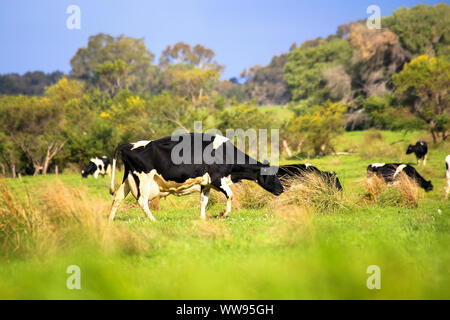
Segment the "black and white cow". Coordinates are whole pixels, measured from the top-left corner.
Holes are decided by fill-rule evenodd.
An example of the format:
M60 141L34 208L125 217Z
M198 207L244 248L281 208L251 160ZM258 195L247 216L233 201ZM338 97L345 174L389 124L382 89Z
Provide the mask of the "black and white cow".
M446 164L446 179L445 194L445 198L448 199L448 196L450 192L450 155L447 155L445 160Z
M122 201L130 191L150 220L155 220L149 209L148 201L158 196L165 196L172 194L179 196L201 191L201 218L204 219L210 190L212 188L225 194L227 198L227 205L224 217L231 212L231 201L233 194L229 186L244 179L255 181L266 190L276 195L283 193L283 188L279 180L275 175L276 169L253 159L238 149L224 136L198 133L191 133L162 138L154 141L142 141L121 145L116 149L113 161L113 171L110 192L115 195L110 214L110 219L113 220L116 212ZM123 180L118 190L114 194L114 175L117 157L119 152L125 168ZM186 141L193 147L188 150L180 148Z
M338 190L343 190L342 186L335 172L331 173L332 172L322 171L316 167L308 163L306 164L296 164L286 165L280 166L278 171L277 176L282 183L286 182L288 183L290 179L295 178L302 178L305 174L309 174L313 173L321 177L324 182L331 186L333 186Z
M423 159L423 165L426 165L427 156L428 148L427 143L424 141L419 141L414 145L409 144L406 154L410 154L413 153L415 154L417 159L417 163L420 164L420 160Z
M414 181L422 188L426 191L430 191L434 189L431 181L427 181L417 172L415 168L409 165L400 163L373 163L367 167L367 173L369 177L374 174L383 179L387 183L393 183L398 177L401 172L404 172L409 178L409 179Z
M103 157L97 157L90 159L89 163L81 173L83 178L87 178L91 173L93 175L96 180L98 178L99 173L103 176L106 174L111 175L111 167L109 158L105 156L101 156Z

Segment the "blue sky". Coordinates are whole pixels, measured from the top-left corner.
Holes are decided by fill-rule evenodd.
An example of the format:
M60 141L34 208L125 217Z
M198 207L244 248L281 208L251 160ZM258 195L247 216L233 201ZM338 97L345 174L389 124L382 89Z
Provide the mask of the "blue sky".
M295 0L175 0L158 1L148 0L130 0L126 1L110 0L16 0L2 2L0 6L0 73L21 72L40 70L47 72L58 70L70 72L70 60L78 48L86 45L89 36L101 32L116 36L122 34L134 37L144 38L148 49L156 55L155 64L161 52L167 45L182 41L193 45L199 43L214 50L218 62L226 66L224 78L238 76L243 69L255 64L268 64L273 55L287 51L293 42L301 43L306 40L334 33L340 24L369 17L366 11L368 6L374 4L380 6L382 16L390 15L392 11L402 6L410 7L420 2L409 0L332 1L312 0L307 1ZM70 30L66 28L66 21L69 16L66 12L67 6L74 4L81 8L81 30ZM423 1L419 3L435 4L443 1Z

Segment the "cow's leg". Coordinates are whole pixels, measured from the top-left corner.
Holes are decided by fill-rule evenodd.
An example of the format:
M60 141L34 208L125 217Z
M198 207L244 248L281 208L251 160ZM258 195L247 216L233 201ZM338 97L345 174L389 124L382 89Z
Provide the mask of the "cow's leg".
M427 155L424 155L423 165L425 166L426 165Z
M156 193L157 192L152 192L152 190L155 186L153 185L157 183L153 181L154 176L155 175L151 173L144 176L140 176L139 187L140 195L138 201L138 202L140 206L143 210L148 218L152 221L156 221L150 210L148 203L151 195Z
M210 188L208 188L202 187L201 192L200 198L201 208L201 219L205 220L206 218L206 208L209 198Z
M97 179L100 172L98 169L97 169L94 174L95 175L93 175L95 179Z
M232 200L233 194L231 189L226 179L224 177L221 181L221 185L220 187L224 192L227 198L227 205L225 213L224 211L223 217L226 217L231 211L232 204Z
M420 165L420 159L421 158L417 157L417 165Z
M114 220L115 215L118 208L130 191L129 183L126 179L121 185L115 194L115 197L112 204L112 208L111 209L109 218L111 221Z

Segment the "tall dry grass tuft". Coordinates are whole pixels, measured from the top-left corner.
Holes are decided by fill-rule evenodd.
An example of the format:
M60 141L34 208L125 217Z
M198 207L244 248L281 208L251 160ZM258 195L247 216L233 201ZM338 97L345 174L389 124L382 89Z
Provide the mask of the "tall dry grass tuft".
M233 206L237 209L245 208L246 209L261 209L269 205L275 196L265 190L259 186L256 182L243 180L239 183L231 186L233 193Z
M417 207L419 202L424 196L424 191L412 180L404 173L402 171L397 178L394 183L386 184L384 180L375 175L372 176L366 179L365 183L366 189L366 193L363 198L366 202L373 203L383 206L412 207Z
M4 181L0 181L0 255L8 257L26 257L32 255L45 255L57 252L64 252L72 247L85 244L100 250L118 250L127 253L135 253L146 249L143 238L120 224L108 224L107 213L109 206L109 202L96 199L88 196L87 189L68 188L60 182L43 185L31 195L27 187L23 185L26 191L25 199L19 199L11 193Z
M334 182L329 183L315 173L305 173L304 176L292 178L288 182L284 183L285 187L285 191L278 197L273 199L272 204L272 208L276 211L286 206L297 206L312 209L316 212L324 214L333 213L341 209L346 208L346 199L343 194L343 192L337 189Z

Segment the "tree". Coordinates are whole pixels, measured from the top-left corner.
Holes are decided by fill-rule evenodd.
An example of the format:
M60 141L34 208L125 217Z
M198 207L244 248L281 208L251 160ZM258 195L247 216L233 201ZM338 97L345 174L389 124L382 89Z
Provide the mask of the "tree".
M322 79L324 70L334 65L341 64L347 64L352 54L351 49L347 41L339 39L335 39L331 41L321 40L314 46L308 46L304 44L290 53L288 60L284 67L284 77L292 95L291 100L296 102L308 99L308 106L322 102L328 95L328 91L324 86Z
M71 118L76 114L75 109L77 103L82 97L84 93L84 87L80 82L63 78L54 85L47 88L44 97L12 96L4 96L0 98L0 104L1 108L0 117L0 131L4 132L6 143L10 145L9 149L15 152L8 155L13 166L17 160L17 149L23 153L31 164L35 175L40 172L46 174L52 160L62 149L67 141L67 132L73 131L77 126Z
M210 97L217 85L220 76L219 72L213 69L202 70L198 68L186 66L173 66L164 72L162 76L162 80L171 91L180 96L189 98L195 108L206 105L211 102Z
M349 27L349 33L347 39L353 50L353 56L351 60L351 73L353 80L353 90L355 96L363 95L361 96L381 95L392 91L392 75L402 69L404 63L410 60L411 55L401 47L399 40L397 35L387 29L369 29L365 24L359 23L352 23Z
M450 85L450 62L444 59L422 55L413 60L408 64L406 64L401 72L393 76L393 81L396 87L396 93L405 99L405 104L409 104L412 112L428 124L434 143L438 138L438 133L441 132L444 140L447 136L448 124L448 119L450 111L450 100L448 92Z
M290 100L290 94L287 83L284 79L283 69L290 54L281 54L283 55L273 57L269 65L264 67L257 65L243 71L241 75L246 81L245 85L250 99L256 99L259 105L269 105L273 104L284 105Z
M313 151L315 155L324 155L331 151L334 151L333 143L335 138L344 130L343 127L345 119L344 116L347 110L347 104L339 102L335 103L328 101L321 105L314 106L307 113L291 120L286 126L286 131L289 138L289 142L298 144L303 143L303 148L309 148Z
M218 115L217 128L223 132L227 129L241 129L245 130L249 129L270 128L272 125L273 115L272 111L265 114L259 110L257 106L251 105L244 103L225 110Z
M34 167L34 176L41 171L46 175L51 159L63 148L65 142L61 134L62 125L64 120L64 109L59 105L55 104L47 97L40 98L34 97L17 96L17 97L6 96L1 98L0 104L4 104L0 116L0 129L5 132L7 137L25 154Z
M400 8L394 11L392 16L384 18L382 23L399 36L402 46L415 55L419 55L424 54L442 56L450 59L450 5L444 3L440 3L435 6L420 4L409 9L405 7Z
M45 86L50 86L57 82L63 75L63 73L58 71L51 73L46 74L40 71L33 72L28 72L23 75L19 75L14 73L2 75L0 75L0 94L16 95L20 94L27 95L42 95L45 91Z
M199 44L192 47L188 44L181 42L179 42L172 46L169 45L162 53L160 59L160 64L165 68L171 64L187 64L192 65L196 67L201 70L212 69L220 72L225 68L214 61L215 54L213 50L205 47Z
M118 59L113 61L108 61L98 66L95 71L95 76L99 79L99 83L103 85L108 88L108 91L111 97L114 97L120 89L127 88L131 80L128 76L130 69L129 65L122 60Z
M146 47L142 39L133 38L122 35L115 37L106 34L100 33L89 38L88 45L79 49L70 61L72 69L70 75L71 77L85 81L90 85L96 86L103 90L114 91L118 89L112 87L117 86L117 79L120 78L121 88L125 87L125 83L131 91L140 93L148 91L149 84L154 74L154 68L151 63L155 57Z

